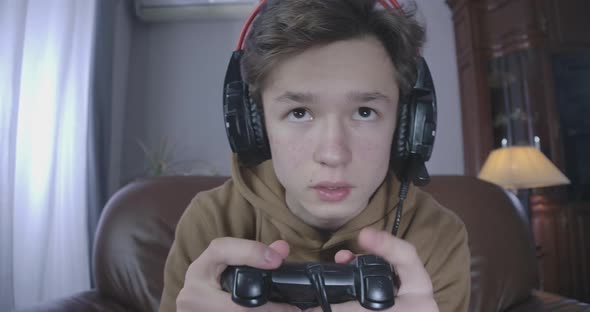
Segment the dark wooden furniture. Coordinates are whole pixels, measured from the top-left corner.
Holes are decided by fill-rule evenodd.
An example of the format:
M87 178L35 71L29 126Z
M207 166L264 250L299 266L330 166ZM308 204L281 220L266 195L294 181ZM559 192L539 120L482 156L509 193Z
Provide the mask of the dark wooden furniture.
M461 99L465 168L465 175L477 175L490 151L505 144L510 145L522 144L537 145L572 181L571 186L533 190L530 204L534 236L539 247L540 266L544 289L590 302L590 161L590 98L590 0L446 0L453 13Z

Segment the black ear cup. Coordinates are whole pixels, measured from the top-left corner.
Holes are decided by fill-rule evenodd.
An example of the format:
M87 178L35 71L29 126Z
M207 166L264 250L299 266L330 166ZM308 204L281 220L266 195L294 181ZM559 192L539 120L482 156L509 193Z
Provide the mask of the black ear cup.
M406 102L406 97L400 97L400 102L399 102L397 123L392 144L390 159L390 168L396 175L400 181L408 181L407 170L407 161L410 155L409 148L409 136L410 126L409 128L410 120L410 104Z
M254 166L270 158L270 150L264 126L264 118L258 106L251 100L247 86L243 81L241 74L240 63L242 51L238 50L233 53L226 73L224 88L223 104L224 108L224 119L227 135L232 151L237 154L240 164L244 166Z
M398 122L392 146L390 167L401 181L411 181L417 185L424 185L429 182L430 177L425 166L425 162L429 160L433 148L436 131L436 98L435 91L431 75L425 60L420 56L417 61L417 80L409 95L400 97L398 115Z
M430 159L433 149L436 134L437 114L437 107L436 94L432 77L427 64L423 58L419 57L417 61L417 78L415 86L413 88L410 101L411 105L410 114L409 149L411 154L415 155L420 162L425 162Z
M264 121L264 117L262 109L259 105L253 102L249 96L249 110L250 124L253 132L254 140L256 144L256 148L263 157L262 158L270 159L270 152L268 140L266 133Z
M394 142L394 148L393 152L395 158L406 159L409 155L409 148L408 139L409 135L410 111L409 104L404 102L400 102L398 117L398 123L396 127L396 136Z

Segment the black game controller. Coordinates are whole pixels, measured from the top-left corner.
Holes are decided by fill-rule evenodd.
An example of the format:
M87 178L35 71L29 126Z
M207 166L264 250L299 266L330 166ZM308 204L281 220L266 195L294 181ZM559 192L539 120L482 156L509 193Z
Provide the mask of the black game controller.
M304 309L321 305L324 311L331 311L329 305L333 303L339 303L356 300L365 308L372 310L381 310L386 309L394 305L395 297L400 286L400 281L389 263L379 257L372 255L361 255L349 264L319 263L285 263L275 270L265 270L244 266L230 266L221 274L221 285L224 290L231 293L233 301L241 306L252 307L263 305L268 301L288 303Z

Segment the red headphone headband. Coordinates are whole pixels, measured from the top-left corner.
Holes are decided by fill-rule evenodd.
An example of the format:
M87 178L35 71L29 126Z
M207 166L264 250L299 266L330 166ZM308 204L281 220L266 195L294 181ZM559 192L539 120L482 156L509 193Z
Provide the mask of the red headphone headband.
M267 1L265 0L261 0L249 17L242 28L236 49L237 50L241 50L247 33L249 29L252 22L257 15L260 10L261 6ZM403 10L399 4L396 0L378 0L379 2L384 8L389 10L395 8L403 13Z

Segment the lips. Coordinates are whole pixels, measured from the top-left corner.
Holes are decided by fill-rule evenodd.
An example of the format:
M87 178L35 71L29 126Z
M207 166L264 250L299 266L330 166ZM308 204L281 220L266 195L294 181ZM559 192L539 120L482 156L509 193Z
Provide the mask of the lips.
M337 202L342 201L347 198L351 191L353 187L347 183L341 182L321 182L311 187L316 193L318 197L321 201L332 202Z

